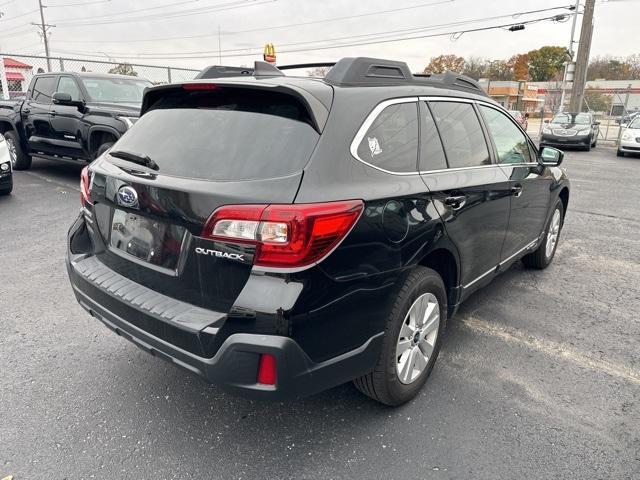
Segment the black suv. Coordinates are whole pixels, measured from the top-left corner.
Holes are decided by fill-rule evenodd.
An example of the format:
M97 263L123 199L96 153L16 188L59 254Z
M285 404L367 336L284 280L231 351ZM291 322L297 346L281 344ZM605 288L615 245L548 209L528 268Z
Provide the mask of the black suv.
M137 77L109 74L61 72L35 75L31 81L24 100L0 101L0 132L5 138L9 146L13 168L22 170L31 168L32 155L54 160L88 163L98 157L128 130L138 118L144 89L152 85L150 81Z
M438 76L413 76L405 63L367 58L345 58L336 63L324 79L288 77L271 65L259 61L251 72L213 67L202 80L155 87L145 93L140 120L112 148L82 172L82 210L68 234L68 271L77 300L91 315L144 350L234 390L264 398L301 397L353 380L362 392L387 405L398 405L416 396L434 366L446 322L464 299L519 259L533 268L544 268L552 261L569 199L569 182L560 167L562 152L548 147L539 151L506 110L487 97L473 80L449 73Z

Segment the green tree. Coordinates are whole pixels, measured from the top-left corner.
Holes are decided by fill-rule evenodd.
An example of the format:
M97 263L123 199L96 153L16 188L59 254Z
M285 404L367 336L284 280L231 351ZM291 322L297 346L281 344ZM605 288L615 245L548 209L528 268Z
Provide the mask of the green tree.
M608 112L610 111L612 103L612 96L596 91L598 90L588 89L585 92L585 101L583 105L583 111Z
M138 76L138 74L133 68L131 64L127 63L121 63L111 69L107 72L111 74L116 74L132 76Z
M424 68L424 73L431 73L438 74L448 70L459 73L463 71L465 63L465 59L462 57L450 54L451 55L440 55L440 56L431 58L430 63Z
M631 62L633 59L631 56L626 59L621 59L608 56L596 57L590 61L587 72L587 79L590 80L602 79L611 80L626 80L631 78L632 74L632 66Z
M538 49L528 52L528 60L530 77L532 81L550 81L555 80L562 76L565 61L567 60L566 52L566 48L558 46L544 46Z

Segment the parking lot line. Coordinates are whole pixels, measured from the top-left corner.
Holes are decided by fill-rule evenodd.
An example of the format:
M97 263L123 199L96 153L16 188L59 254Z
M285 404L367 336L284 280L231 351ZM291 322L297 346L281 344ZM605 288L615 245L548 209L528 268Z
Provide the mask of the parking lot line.
M613 363L606 360L592 358L576 351L565 345L548 340L540 339L511 328L500 326L469 316L461 321L463 325L476 331L502 339L510 343L516 343L556 358L568 360L580 366L626 380L633 383L640 384L640 373L626 366Z

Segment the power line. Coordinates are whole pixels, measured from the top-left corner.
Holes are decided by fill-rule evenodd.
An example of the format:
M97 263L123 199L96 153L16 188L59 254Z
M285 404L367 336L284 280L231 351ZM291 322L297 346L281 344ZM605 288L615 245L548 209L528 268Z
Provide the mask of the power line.
M70 28L74 28L88 26L116 24L138 22L143 21L148 22L156 20L163 20L182 17L199 15L209 13L261 5L278 1L279 0L240 0L223 4L195 9L176 12L162 13L137 17L127 18L107 19L95 22L91 21L88 22L60 21L58 25Z
M412 6L386 10L370 12L362 14L358 14L340 17L336 17L307 22L275 26L265 27L248 30L232 32L222 32L222 35L232 35L267 30L272 30L330 22L363 17L390 13L394 13L405 10L421 8L453 2L457 0L440 0L440 1L424 3ZM108 41L108 43L127 43L152 42L170 40L175 40L216 37L216 34L204 34L198 35L156 38L150 39L120 40ZM61 43L95 43L92 41L74 40L72 41L61 41Z
M547 21L557 20L557 15L546 17L505 24L482 27L474 28L476 29L461 30L407 37L346 43L298 49L280 50L280 54L284 53L307 52L355 46L390 43L411 40L429 38L459 34L470 33L495 29L501 29L517 25L524 25ZM202 55L188 56L188 53L177 56L151 57L143 55L134 57L130 56L123 56L123 58L142 59L146 58L159 59L200 59L209 58L218 51L213 51L208 55ZM242 53L226 55L221 55L221 57L246 57L259 55L259 51L251 53ZM76 52L68 51L59 51L65 53L77 54Z
M368 33L325 39L318 39L296 42L279 44L279 47L299 46L300 45L341 41L365 37L375 37L382 39L398 34L405 34L422 32L436 30L440 28L463 26L487 21L518 17L531 14L562 9L569 9L571 6L560 6L539 10L534 10L466 20L432 25L424 27L414 27L390 31ZM158 57L163 58L162 55L169 55L180 54L185 55L208 54L218 53L218 50L206 50L204 51L180 52L156 52L145 54L141 54L149 58ZM221 50L225 53L240 52L245 52L251 49L257 49L263 47L250 47L248 48L241 48ZM116 55L127 55L128 52L113 52L112 50L111 54ZM80 50L73 50L77 53L94 53Z

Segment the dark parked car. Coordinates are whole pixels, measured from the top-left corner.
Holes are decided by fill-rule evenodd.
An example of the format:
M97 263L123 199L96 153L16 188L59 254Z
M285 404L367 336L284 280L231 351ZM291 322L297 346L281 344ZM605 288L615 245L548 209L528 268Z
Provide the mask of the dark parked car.
M106 326L145 350L214 382L255 397L278 399L308 395L352 380L363 393L387 405L398 405L416 396L435 364L446 324L463 300L520 259L529 267L546 268L554 257L569 198L569 182L559 165L564 155L551 147L539 150L506 111L486 95L474 80L452 74L414 77L405 63L367 58L341 59L324 79L288 77L274 67L261 61L247 74L233 78L227 70L197 81L154 87L145 93L140 120L116 145L82 172L82 211L68 233L67 268L78 303Z
M7 143L1 135L0 138L0 195L7 195L11 193L13 188L12 166L9 148Z
M586 112L577 113L563 112L555 115L551 120L545 120L545 125L542 130L540 141L540 146L580 147L587 151L594 147L596 147L599 133L599 127L600 123L596 121L592 113Z
M135 77L106 74L64 72L34 75L24 100L0 101L0 132L9 144L13 166L17 170L30 168L32 155L51 159L88 163L107 149L131 127L138 117L144 88L151 86L150 81Z

